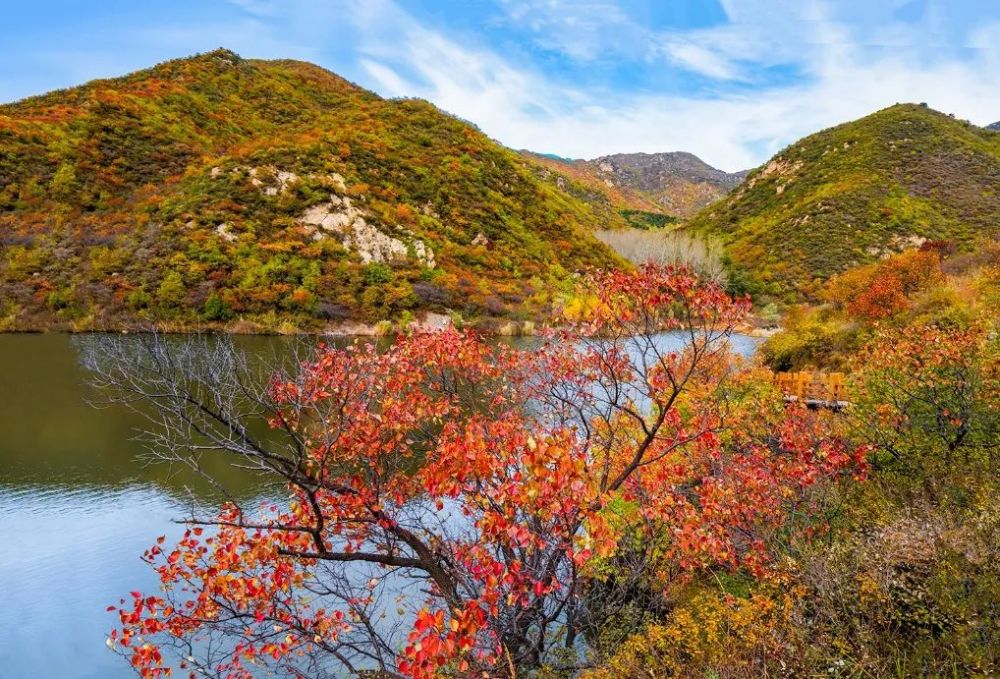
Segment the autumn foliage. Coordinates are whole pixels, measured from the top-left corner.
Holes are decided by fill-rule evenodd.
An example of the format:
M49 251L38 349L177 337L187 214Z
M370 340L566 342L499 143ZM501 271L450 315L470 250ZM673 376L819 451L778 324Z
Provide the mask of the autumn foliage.
M259 61L218 50L119 77L0 106L0 329L118 330L156 326L163 329L318 330L350 320L373 324L428 312L460 314L464 320L486 328L545 317L570 273L588 267L613 267L618 259L591 236L594 228L626 225L615 210L596 211L570 183L565 190L539 177L540 169L467 124L420 100L382 99L314 65L289 60ZM307 213L333 204L350 205L364 221L329 231L308 223ZM373 240L396 246L371 250Z
M730 571L766 578L777 546L794 532L822 530L821 522L808 521L822 488L839 477L864 474L864 448L853 449L831 435L822 418L784 406L768 385L730 355L727 338L749 306L687 272L652 266L635 271L594 274L581 292L593 301L577 323L530 348L512 348L455 330L403 337L382 352L362 342L341 350L323 346L297 369L274 378L267 389L268 420L281 445L266 445L247 434L214 445L237 462L252 466L286 486L283 499L249 509L228 503L216 516L196 517L178 545L155 544L146 555L164 586L157 594L134 593L117 608L121 623L110 640L146 678L167 675L175 667L199 676L251 677L260 665L299 677L374 669L396 676L506 676L543 665L557 647L573 650L587 606L582 594L631 539L659 545L648 579L665 590L701 571ZM180 447L195 455L207 442L194 438ZM211 413L183 410L198 424ZM211 426L194 426L212 442ZM142 376L133 376L132 386L141 392ZM205 406L223 420L225 409Z
M936 248L908 250L890 257L876 264L852 269L831 280L827 286L826 295L831 301L844 305L849 315L866 320L875 320L890 317L906 309L912 295L942 281L941 254Z
M942 327L936 324L914 324L901 329L881 329L855 360L862 367L855 379L854 399L857 404L857 425L886 455L912 473L917 470L938 476L961 465L996 463L996 441L1000 431L1000 362L996 338L986 323L978 322L965 327ZM936 467L943 462L948 469Z

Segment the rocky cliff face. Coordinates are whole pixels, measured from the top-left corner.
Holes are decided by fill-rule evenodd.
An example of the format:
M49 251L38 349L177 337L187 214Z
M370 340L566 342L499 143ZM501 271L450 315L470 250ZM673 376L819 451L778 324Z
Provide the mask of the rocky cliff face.
M746 172L728 173L709 165L693 154L685 152L667 152L665 153L642 153L616 154L600 157L587 162L597 168L600 173L627 182L635 188L646 191L655 191L660 190L664 182L673 179L685 179L715 184L731 188L740 182Z
M709 165L689 152L667 152L663 153L638 153L609 155L585 162L594 169L598 176L611 185L625 187L645 194L668 213L680 217L691 216L703 207L719 199L740 183L746 172L728 173Z

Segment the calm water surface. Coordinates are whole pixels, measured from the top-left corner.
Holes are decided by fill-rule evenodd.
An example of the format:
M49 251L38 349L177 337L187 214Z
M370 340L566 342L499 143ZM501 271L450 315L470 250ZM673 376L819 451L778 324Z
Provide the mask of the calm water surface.
M184 530L171 521L187 514L191 504L215 504L206 489L182 470L143 464L135 459L142 447L132 439L140 422L122 409L95 409L85 401L89 395L71 338L65 335L0 335L0 679L114 679L134 676L123 660L106 649L105 639L118 618L105 610L131 589L156 590L156 576L138 558L160 534L170 541ZM251 351L272 352L283 340L279 338L242 338L238 341ZM249 498L262 492L250 479L229 476L227 483ZM751 354L756 342L749 337L735 337L734 346L740 353Z

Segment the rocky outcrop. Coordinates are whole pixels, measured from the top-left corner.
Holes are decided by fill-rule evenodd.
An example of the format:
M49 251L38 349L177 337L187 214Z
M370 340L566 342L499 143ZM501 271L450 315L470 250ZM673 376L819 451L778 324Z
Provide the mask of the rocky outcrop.
M401 239L387 234L370 223L368 212L355 206L350 197L331 193L329 201L309 208L298 218L304 226L312 229L313 236L316 240L333 235L339 237L345 248L356 251L363 263L379 263L404 260L412 255L427 268L435 268L434 252L422 241L410 238L408 243ZM401 235L413 235L400 229Z
M300 220L303 224L317 227L323 230L342 234L354 228L354 226L364 224L364 219L362 211L353 206L349 197L342 198L335 194L331 194L329 202L312 206L301 215Z
M346 249L356 251L363 263L382 263L405 260L411 256L428 268L436 267L434 252L423 241L413 238L413 234L397 227L403 239L385 233L370 222L370 213L355 205L347 193L346 181L340 174L334 173L327 175L308 175L312 179L323 179L325 185L333 189L327 202L314 205L306 209L299 217L299 222L310 231L315 240L333 236L338 237ZM260 189L265 196L276 196L286 193L291 185L301 178L293 172L270 166L262 167L241 167L233 168L232 173L245 172L251 184ZM221 223L214 229L219 238L233 243L237 238L226 223ZM214 166L209 173L213 179L222 176L222 169Z
M283 170L272 166L256 167L239 166L231 170L231 174L237 174L245 172L249 177L250 183L259 189L267 196L276 196L285 193L291 185L299 180L299 176L292 172ZM210 171L210 178L216 179L222 176L223 170L219 167L212 167Z
M741 186L734 195L736 199L740 198L745 192L751 189L760 181L772 176L779 179L775 186L775 194L781 195L803 165L802 161L792 162L779 156L769 161L767 165L758 173Z
M215 231L220 238L228 242L235 242L237 239L237 235L231 232L229 225L226 223L221 223L216 226Z

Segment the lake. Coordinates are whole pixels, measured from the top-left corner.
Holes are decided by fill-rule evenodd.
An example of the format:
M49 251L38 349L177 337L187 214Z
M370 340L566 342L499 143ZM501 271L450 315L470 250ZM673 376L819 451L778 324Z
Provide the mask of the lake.
M157 577L139 558L158 536L166 533L168 544L184 530L171 520L186 515L191 505L214 504L207 488L182 470L146 465L136 459L143 447L133 440L140 420L122 409L97 409L87 403L86 373L79 367L70 335L0 335L0 611L0 679L55 677L62 679L114 679L135 676L125 662L105 648L106 634L117 624L117 615L105 610L131 589L156 591ZM238 338L237 342L251 352L271 352L288 340L275 337ZM249 498L261 492L250 480L227 475L227 484ZM758 340L736 335L733 347L741 354L752 354Z

